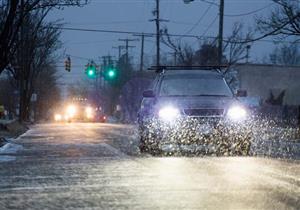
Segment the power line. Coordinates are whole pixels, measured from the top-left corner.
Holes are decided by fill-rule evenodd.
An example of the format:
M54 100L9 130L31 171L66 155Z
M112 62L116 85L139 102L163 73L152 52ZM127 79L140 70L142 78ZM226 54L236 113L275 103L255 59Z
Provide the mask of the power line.
M211 28L218 18L218 16L217 14L213 20L206 29L201 36L202 37L204 37L210 28Z
M127 39L119 39L119 41L124 41L125 42L125 46L124 46L126 50L126 64L128 64L129 58L129 48L133 48L136 46L129 46L129 42L140 41L137 39L131 39L125 38Z
M218 18L218 16L217 14L213 20L205 30L202 34L201 37L204 37L209 30L211 28ZM193 45L197 42L199 41L197 40L194 42L193 42L192 46Z
M148 36L154 37L157 34L153 33L147 33L132 31L127 31L111 30L91 29L76 28L66 27L51 27L53 28L62 29L60 30L75 31L88 32L107 33L124 34L135 35L139 35L144 34ZM184 37L189 38L204 39L211 38L213 39L217 37L213 36L204 36L202 37L198 35L193 35L175 34L168 34L169 36L174 37ZM271 40L262 39L266 37L271 33L267 33L269 34L264 35L252 40L245 40L241 39L240 41L231 42L234 43L242 43L247 42L247 43L256 41L263 42L269 42L273 43L275 41ZM295 42L289 41L280 41L283 43L293 43ZM224 39L222 41L229 42L228 40Z
M66 24L69 25L99 25L104 24L102 25L111 24L117 24L132 23L143 23L146 21L109 21L105 22L70 22Z
M209 11L211 8L213 4L210 4L208 7L196 23L185 33L185 35L188 34L194 30L200 23Z
M207 3L211 5L213 5L218 7L221 6L217 3L206 0L199 0L205 3Z
M261 8L260 8L256 10L245 13L239 14L226 14L223 16L230 17L237 17L251 15L261 11L269 7L275 3L271 3L266 6Z
M79 56L72 55L68 54L69 57L70 55L70 57L79 59L84 60L89 60L91 59Z

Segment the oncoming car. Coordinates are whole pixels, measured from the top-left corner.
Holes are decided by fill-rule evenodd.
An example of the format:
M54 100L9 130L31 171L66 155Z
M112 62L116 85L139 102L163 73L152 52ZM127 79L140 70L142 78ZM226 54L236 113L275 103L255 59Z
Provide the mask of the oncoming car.
M99 122L105 122L106 117L104 115L98 116L99 115L96 108L88 104L78 103L68 103L61 111L54 114L54 120L57 122L72 122L76 121L83 122L97 122L99 117Z
M212 153L219 155L248 155L250 150L251 142L251 132L247 127L247 120L249 116L248 110L240 103L235 95L226 82L222 73L216 69L204 70L185 70L169 69L161 72L156 78L151 86L151 89L144 91L141 106L138 117L140 136L140 148L141 152L148 152L154 154L160 154L163 152L170 154L177 152L199 152L207 154Z

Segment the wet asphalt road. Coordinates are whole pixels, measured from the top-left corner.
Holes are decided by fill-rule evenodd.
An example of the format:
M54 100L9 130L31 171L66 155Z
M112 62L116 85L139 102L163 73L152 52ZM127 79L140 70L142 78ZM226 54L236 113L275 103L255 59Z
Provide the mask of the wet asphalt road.
M44 124L36 126L16 141L24 147L15 154L17 160L6 162L0 162L0 209L126 209L286 209L300 209L300 161L253 157L153 157L139 154L137 147L137 137L132 126L102 124Z

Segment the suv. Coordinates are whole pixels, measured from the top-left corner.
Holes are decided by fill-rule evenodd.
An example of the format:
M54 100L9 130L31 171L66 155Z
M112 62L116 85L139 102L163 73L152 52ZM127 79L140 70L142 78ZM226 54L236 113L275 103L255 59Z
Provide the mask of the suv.
M144 91L141 106L138 114L138 118L140 137L140 148L141 152L148 152L154 154L160 154L163 152L169 154L188 152L209 154L226 155L248 155L250 150L251 140L251 133L248 128L247 121L249 114L247 109L238 101L237 97L230 88L226 82L222 73L216 69L204 70L182 70L171 69L163 71L157 76L149 90Z

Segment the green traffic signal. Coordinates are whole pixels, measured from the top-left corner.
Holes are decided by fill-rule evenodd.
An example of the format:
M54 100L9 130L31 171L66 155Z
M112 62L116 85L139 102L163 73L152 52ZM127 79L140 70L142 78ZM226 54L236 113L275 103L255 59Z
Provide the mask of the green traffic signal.
M104 78L107 80L114 80L117 76L117 70L114 68L108 68L104 73Z
M110 69L108 72L108 76L111 78L114 78L116 74L115 70L114 69Z
M87 76L91 78L95 77L96 75L96 67L92 65L91 65L87 67L86 72Z
M88 72L88 76L93 76L95 73L93 69L89 69Z

